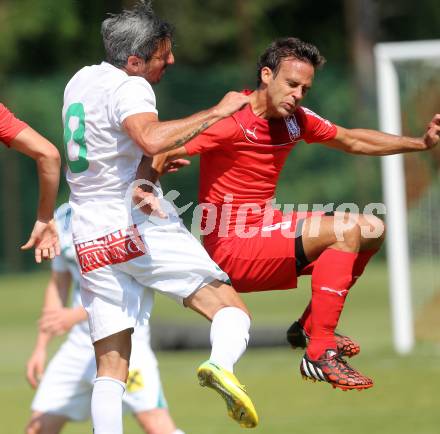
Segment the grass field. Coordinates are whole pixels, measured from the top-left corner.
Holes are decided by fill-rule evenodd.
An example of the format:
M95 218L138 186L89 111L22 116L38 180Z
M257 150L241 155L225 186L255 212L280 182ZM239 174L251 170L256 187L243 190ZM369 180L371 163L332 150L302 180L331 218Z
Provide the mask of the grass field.
M386 269L380 262L375 262L351 293L340 327L361 342L362 351L353 364L375 380L375 388L359 393L334 390L328 385L301 381L298 369L301 353L292 351L288 348L250 349L237 366L237 374L250 391L260 415L260 425L252 432L268 434L438 434L440 430L439 396L440 380L440 348L438 343L420 342L410 357L397 357L392 350L390 332ZM47 272L0 277L0 292L2 299L0 310L0 337L2 344L0 363L0 405L1 413L0 432L6 434L21 433L28 417L33 392L24 381L24 367L35 337L35 324L41 303ZM195 369L208 355L207 351L189 352L158 352L165 392L173 415L178 425L188 434L219 434L244 432L226 416L223 402L212 391L199 388L195 376ZM309 292L306 280L298 290L249 295L245 297L253 312L255 325L286 325L299 315L307 300ZM194 314L176 306L174 302L158 297L154 317L163 321L205 323ZM91 433L90 423L68 424L64 433L69 434ZM140 433L132 418L126 416L126 434Z

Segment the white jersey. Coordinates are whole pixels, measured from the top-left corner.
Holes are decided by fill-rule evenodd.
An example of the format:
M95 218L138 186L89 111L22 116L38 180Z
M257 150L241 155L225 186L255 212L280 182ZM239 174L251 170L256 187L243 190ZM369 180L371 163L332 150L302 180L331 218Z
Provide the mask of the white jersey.
M77 307L82 306L80 291L80 272L74 247L72 236L71 220L72 211L70 206L67 203L60 206L55 213L55 220L59 236L61 253L52 260L52 270L56 272L70 272L72 279L72 307ZM67 339L75 344L92 346L88 321L86 320L75 325L70 332ZM149 345L150 336L149 325L144 325L136 327L133 335L133 339L138 339Z
M128 116L139 113L157 113L155 95L150 84L143 78L129 75L106 62L82 68L67 84L64 94L63 119L64 129L64 141L68 166L67 179L71 190L70 201L73 212L72 228L75 243L91 240L127 227L132 223L139 224L147 219L140 211L134 211L130 220L130 206L126 206L124 200L129 184L134 181L137 168L142 156L142 151L129 137L123 129L122 123Z

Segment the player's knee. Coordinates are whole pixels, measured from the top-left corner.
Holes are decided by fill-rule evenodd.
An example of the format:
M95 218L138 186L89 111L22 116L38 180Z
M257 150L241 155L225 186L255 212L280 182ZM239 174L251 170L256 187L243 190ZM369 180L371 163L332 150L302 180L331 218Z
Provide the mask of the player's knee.
M354 252L359 250L361 243L361 228L357 220L350 217L340 221L335 220L335 233L337 241L337 245L347 251L352 251Z
M106 376L118 379L122 381L126 381L128 374L128 369L129 361L121 356L118 352L112 351L101 355L98 359L98 376Z
M104 367L109 370L118 370L124 368L128 363L126 362L128 361L121 357L121 356L118 352L114 351L111 351L101 356L99 360L100 364L100 367Z
M115 378L121 381L126 381L128 374L128 369L131 350L131 337L132 329L126 329L95 342L94 346L97 364L97 370L98 376L106 376Z
M213 281L185 299L184 300L184 305L196 311L211 320L217 312L224 308L233 307L237 308L241 310L250 317L250 313L245 304L233 287L220 281Z
M347 247L350 251L355 251L359 250L360 246L361 238L361 229L358 223L353 223L351 227L347 228L344 232L344 241Z
M385 237L386 228L385 224L382 220L377 217L373 215L362 215L361 227L361 231L362 239L363 244L367 243L369 248L380 248L384 241Z

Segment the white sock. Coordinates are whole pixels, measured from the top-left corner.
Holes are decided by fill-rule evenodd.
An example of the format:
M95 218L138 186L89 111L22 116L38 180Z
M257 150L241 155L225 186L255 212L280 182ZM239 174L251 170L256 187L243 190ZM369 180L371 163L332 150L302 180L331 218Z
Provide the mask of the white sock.
M171 434L185 434L182 430L178 429L177 429Z
M94 431L94 434L123 434L122 409L122 397L125 390L125 383L110 377L102 376L95 379L92 395L91 404L91 411Z
M210 361L233 373L233 366L246 350L249 338L250 318L243 310L235 307L227 307L219 310L213 317L211 328L210 337L212 348Z

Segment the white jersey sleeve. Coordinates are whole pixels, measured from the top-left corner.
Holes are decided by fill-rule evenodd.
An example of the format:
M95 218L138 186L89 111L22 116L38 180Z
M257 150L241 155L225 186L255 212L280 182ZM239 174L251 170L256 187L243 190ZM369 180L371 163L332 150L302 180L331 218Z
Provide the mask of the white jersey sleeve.
M153 113L157 115L155 95L150 85L144 80L140 78L136 80L127 81L117 88L112 98L111 114L113 123L117 129L121 129L123 121L130 115L142 113Z

